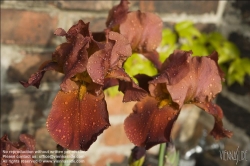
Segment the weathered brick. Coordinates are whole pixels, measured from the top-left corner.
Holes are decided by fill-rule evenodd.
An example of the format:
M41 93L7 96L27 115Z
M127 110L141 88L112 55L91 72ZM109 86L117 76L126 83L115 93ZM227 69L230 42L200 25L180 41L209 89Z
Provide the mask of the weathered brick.
M57 21L58 21L56 16L51 16L47 13L43 12L38 12L21 10L9 9L2 9L1 12L1 43L13 44L30 45L49 45L53 43L52 40L54 36L53 33L57 26Z
M7 70L7 82L10 83L16 83L21 80L28 80L31 74L35 73L43 62L44 62L51 59L51 52L47 53L31 53L23 52L20 54L24 54L24 58L19 62L17 63L13 62L9 67ZM57 72L53 71L48 71L44 76L41 83L43 82L47 82L60 81L63 75Z
M145 12L154 12L152 11L159 13L174 13L181 14L179 13L196 14L200 14L213 12L214 13L216 12L218 4L218 1L154 1L150 0L152 1L140 1L139 5L140 9L141 10Z
M6 133L7 133L12 141L17 141L20 134L23 133L27 133L33 135L34 135L36 129L40 127L45 125L45 122L47 117L45 116L43 111L47 108L47 103L51 103L50 98L51 92L49 91L44 92L46 91L40 92L42 91L37 91L36 93L28 92L20 93L16 93L12 94L8 93L4 95L1 95L1 126L5 126L1 128L1 134Z
M2 1L1 2L3 6L8 6L10 8L16 8L18 5L18 8L32 8L37 7L41 8L42 7L46 8L53 5L50 5L54 2L48 1L26 1L10 0L12 1L8 0L4 0Z
M90 31L93 32L103 32L104 30L105 28L106 30L106 18L102 17L103 18L97 18L91 17L93 18L88 17L90 18L84 18L82 19L85 23L90 22Z
M248 1L242 1L236 0L238 1L233 2L233 7L238 8L236 9L240 9L241 13L242 20L243 22L248 24L249 26L250 24L250 18L249 20L250 16L250 2Z
M236 44L236 45L239 49L241 53L241 56L244 57L250 58L250 38L248 37L243 36L243 35L238 32L232 32L229 36L229 40L235 44ZM248 92L246 90L242 90L246 93ZM239 88L236 90L239 91Z
M108 128L103 134L102 142L106 145L109 146L113 146L129 144L131 143L128 139L125 133L123 124L118 124L120 125L110 125L112 126Z
M79 1L67 1L62 0L54 2L54 5L59 8L63 9L78 10L92 10L96 11L109 10L113 7L113 2L111 1Z

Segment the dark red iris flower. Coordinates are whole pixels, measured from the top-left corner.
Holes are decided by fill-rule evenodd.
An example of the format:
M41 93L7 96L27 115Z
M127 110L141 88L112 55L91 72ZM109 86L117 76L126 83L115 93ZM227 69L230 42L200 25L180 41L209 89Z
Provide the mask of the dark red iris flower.
M55 31L55 34L59 36L66 36L67 42L58 46L52 55L52 59L42 64L38 71L32 75L27 82L21 80L21 84L26 87L32 85L38 88L41 80L45 72L49 70L55 70L64 74L65 75L61 84L61 88L53 102L52 109L48 117L47 126L49 132L55 141L67 149L78 150L87 150L90 146L104 130L110 126L106 104L103 91L106 84L111 80L117 84L119 84L119 88L124 94L124 101L138 101L146 95L146 91L141 88L133 82L131 78L127 75L122 67L123 62L132 54L131 47L127 39L122 35L116 32L110 31L106 31L106 41L102 42L99 42L94 39L92 34L89 30L89 25L80 20L77 24L71 27L67 32L60 28Z
M19 165L26 166L32 166L34 165L32 156L33 155L35 154L35 141L33 137L29 135L25 134L21 134L19 137L20 141L18 142L11 142L8 137L9 136L5 135L0 139L1 145L1 149L0 153L1 163L2 166L21 166ZM18 159L18 163L17 161Z
M162 30L163 24L161 18L156 15L152 13L147 13L149 12L144 13L140 11L129 11L128 4L129 4L127 0L121 0L120 4L114 7L110 10L108 18L106 22L106 26L110 29L118 32L127 38L132 48L133 52L140 53L150 60L154 64L157 69L160 69L161 63L159 60L159 55L156 49L159 45L162 39Z
M52 109L47 120L47 127L51 135L56 142L65 148L72 150L87 150L102 132L110 126L107 108L103 90L114 85L119 85L119 90L124 93L123 102L139 101L135 106L132 113L125 121L125 130L128 137L135 145L149 148L159 143L165 142L169 141L170 132L173 124L177 118L183 104L190 103L194 104L212 114L215 118L215 123L214 128L211 133L215 138L227 137L231 137L231 132L227 131L222 128L222 121L223 113L219 106L210 102L221 89L221 83L223 75L217 64L217 53L214 53L207 57L190 57L191 52L176 51L161 65L156 49L161 40L162 26L162 22L159 17L151 13L143 13L139 11L133 12L128 11L128 0L121 0L121 3L111 9L106 23L107 29L102 33L92 33L89 29L89 23L85 23L81 20L70 28L67 32L63 29L59 28L55 31L55 35L66 37L67 41L57 47L55 51L52 55L52 59L47 61L42 64L37 72L31 75L28 81L20 81L24 87L33 86L39 88L40 83L46 71L53 70L64 74L63 80L60 86L61 88L54 100L52 105ZM159 75L153 78L145 75L137 75L139 86L134 82L123 69L123 65L127 58L131 56L132 52L137 52L142 54L150 60L159 71Z
M170 141L170 135L173 124L177 118L183 105L186 104L194 104L212 115L215 119L214 127L210 133L214 138L219 139L225 137L232 137L232 132L223 129L222 122L223 113L221 108L217 104L212 103L212 99L221 91L222 87L221 83L223 79L223 74L217 64L218 54L215 52L206 57L191 57L192 51L183 51L177 50L163 63L160 74L154 78L149 79L149 77L141 75L137 76L139 81L144 86L143 81L146 79L150 80L148 90L151 94L139 102L134 106L133 111L125 121L125 131L129 139L137 146L145 146L147 149L157 144ZM143 86L146 91L147 87Z

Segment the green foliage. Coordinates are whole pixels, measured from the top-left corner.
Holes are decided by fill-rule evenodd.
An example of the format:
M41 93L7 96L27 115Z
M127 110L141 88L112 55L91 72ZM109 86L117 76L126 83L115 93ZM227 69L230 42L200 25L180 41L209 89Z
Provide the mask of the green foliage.
M244 77L246 73L247 74L250 75L250 59L246 58L241 58L243 59L237 58L236 60L232 62L228 70L227 80L229 84L231 84L235 81L236 81L242 85L243 85L244 81Z
M167 154L165 156L165 161L166 159L165 166L178 166L179 162L179 160L180 156L179 151L173 150L175 151L171 151L167 152Z
M152 61L150 61L139 54L134 53L128 58L124 64L124 68L126 72L127 73L128 73L131 78L137 83L137 81L133 76L137 75L138 74L146 74L150 76L153 76L157 74L157 70L151 62ZM105 89L105 94L109 96L113 97L117 95L122 92L119 92L118 90L118 86L113 86L115 87L111 87L106 90Z
M217 32L212 32L208 34L202 33L195 27L191 21L182 21L184 22L177 23L174 28L174 31L170 29L163 29L163 37L160 49L160 60L162 61L172 53L175 49L179 49L187 51L192 50L194 56L205 56L210 54L214 51L217 51L219 55L219 59L218 62L220 66L226 74L226 79L228 86L236 82L240 83L242 85L244 81L244 78L246 74L250 75L249 71L250 69L250 59L246 58L240 58L240 52L236 45L229 41L221 34Z
M133 162L132 161L131 157L130 156L129 162L129 166L142 166L145 160L145 156L141 157L140 159Z
M186 39L191 43L192 43L193 39L194 36L198 37L202 34L192 25L194 24L190 21L182 21L184 22L177 23L175 26L175 30L181 38L185 38Z
M139 54L132 54L132 56L128 58L124 64L125 71L129 74L130 77L132 77L138 74L146 74L150 76L157 74L157 71L153 64L150 61Z

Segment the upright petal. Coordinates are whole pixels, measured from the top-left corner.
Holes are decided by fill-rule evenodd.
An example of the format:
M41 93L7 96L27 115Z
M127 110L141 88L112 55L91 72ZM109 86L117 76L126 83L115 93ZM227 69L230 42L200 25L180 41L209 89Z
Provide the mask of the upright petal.
M47 127L49 132L57 143L66 148L72 150L88 150L92 143L96 140L98 135L102 133L109 125L108 115L106 103L103 95L95 96L86 92L86 94L80 94L80 91L73 91L69 93L66 93L60 90L53 102L52 109L47 120ZM79 95L83 95L81 100Z
M90 31L89 30L89 23L85 23L81 20L79 20L77 24L73 25L68 31L66 36L67 40L67 41L72 42L76 39L77 35L80 34L85 37L91 37L92 35Z
M63 70L65 75L65 76L61 85L62 90L64 90L63 87L68 86L65 84L67 84L66 80L67 80L74 76L78 73L82 73L82 72L86 71L88 59L88 54L87 50L89 46L90 39L89 37L85 37L85 38L80 34L78 34L76 39L73 45L73 47L69 55L66 57Z
M192 52L188 51L183 51L177 50L163 63L162 68L160 75L149 83L155 84L160 83L166 83L167 91L171 94L172 100L176 103L181 107L186 102L207 102L212 100L215 96L217 94L221 91L222 87L221 83L223 78L222 79L222 74L215 59L215 54L211 57L212 56L202 57L191 57Z
M143 13L139 11L135 11L137 12L131 12L127 14L127 17L125 21L120 24L120 33L126 37L129 41L131 44L131 46L134 51L143 52L149 52L155 50L159 45L161 41L162 37L162 28L163 24L160 18L156 15L152 13Z
M109 28L115 28L113 27L117 26L124 21L125 21L128 11L128 4L129 4L128 0L121 0L119 4L113 7L109 12L109 14L106 22L106 26Z
M146 97L141 101L136 104L133 109L133 113L132 113L125 119L124 126L126 134L130 141L136 145L137 146L142 146L147 148L145 149L148 149L157 144L170 141L170 136L172 127L174 122L177 118L179 113L179 110L167 105L161 108L158 107L158 101L154 100L156 99L152 97Z
M124 62L128 57L132 55L132 50L129 41L122 35L116 32L114 32L110 31L108 35L110 37L107 37L111 40L115 41L115 43L112 50L110 60L110 66L111 68L115 66L119 67L121 68Z
M102 49L98 51L97 51L89 58L87 66L87 70L89 75L93 81L94 82L98 84L103 85L104 83L104 79L108 71L110 65L109 62L111 51L111 45L109 45L104 48L106 49Z
M72 43L67 42L62 44L58 46L57 46L56 50L53 52L52 57L52 61L57 62L57 63L59 67L59 72L63 73L64 72L63 69L65 63L67 58L71 51L73 47Z

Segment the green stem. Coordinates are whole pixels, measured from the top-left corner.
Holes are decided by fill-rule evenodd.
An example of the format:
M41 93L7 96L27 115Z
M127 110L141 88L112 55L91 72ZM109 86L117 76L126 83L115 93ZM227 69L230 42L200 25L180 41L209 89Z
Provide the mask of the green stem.
M166 143L162 143L161 145L160 143L160 150L159 157L158 166L164 166L164 159L165 155Z

